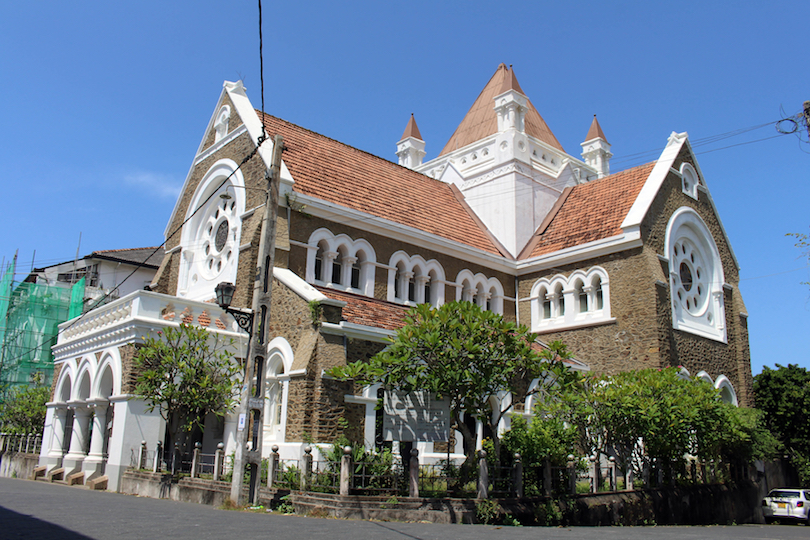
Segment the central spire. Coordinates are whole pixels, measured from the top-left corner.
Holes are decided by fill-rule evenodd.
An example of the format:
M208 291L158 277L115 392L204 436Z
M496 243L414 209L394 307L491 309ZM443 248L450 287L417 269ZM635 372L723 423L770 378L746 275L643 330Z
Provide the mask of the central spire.
M440 156L451 152L499 132L497 115L493 107L494 98L510 90L518 92L525 96L516 77L514 70L501 63L489 81L483 89L441 152ZM529 99L525 116L525 133L539 140L560 151L564 151L560 144Z

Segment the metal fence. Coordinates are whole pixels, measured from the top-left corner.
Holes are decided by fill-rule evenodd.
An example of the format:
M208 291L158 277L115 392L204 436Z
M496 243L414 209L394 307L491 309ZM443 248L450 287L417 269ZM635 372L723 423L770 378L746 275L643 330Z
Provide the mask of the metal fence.
M39 454L41 450L42 439L40 435L32 434L24 434L26 435L16 434L0 433L0 454L5 453L18 453Z

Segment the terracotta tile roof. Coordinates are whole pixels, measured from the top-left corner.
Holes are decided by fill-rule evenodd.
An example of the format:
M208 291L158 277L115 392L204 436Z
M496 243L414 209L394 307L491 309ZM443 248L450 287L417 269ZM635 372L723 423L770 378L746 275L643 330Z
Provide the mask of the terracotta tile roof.
M411 116L403 134L400 140L403 140L410 137L413 137L420 140L423 140L421 134L415 121L414 115L412 113Z
M454 195L450 185L275 117L265 114L264 123L270 135L281 134L284 138L283 159L295 180L294 191L426 232L462 244L495 254L501 254L496 246ZM263 113L256 111L261 119Z
M494 110L494 98L509 89L514 89L525 95L521 90L513 71L507 68L504 64L500 64L495 73L480 94L441 152L440 156L497 133L497 116ZM529 110L525 114L525 132L529 135L538 139L561 151L565 151L532 103L528 101Z
M534 244L530 252L521 254L521 258L531 258L578 245L620 234L621 230L620 226L652 170L654 163L649 163L574 187L548 226L531 240L529 245Z
M346 302L347 304L342 311L344 318L346 322L389 330L396 330L404 326L404 319L409 307L377 299L324 287L316 286L318 290L328 297L334 299Z
M601 127L595 114L592 123L588 132L586 136L585 141L589 141L596 138L600 138L608 142Z

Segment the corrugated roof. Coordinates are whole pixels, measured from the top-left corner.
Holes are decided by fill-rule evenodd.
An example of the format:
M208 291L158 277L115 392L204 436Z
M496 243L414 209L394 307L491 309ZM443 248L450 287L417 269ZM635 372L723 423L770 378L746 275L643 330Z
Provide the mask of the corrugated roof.
M142 263L146 267L159 268L164 256L164 251L162 247L146 247L144 248L137 248L95 251L85 258L90 258L94 257L103 259L123 262L136 265Z
M465 207L456 199L449 184L431 178L278 118L265 114L264 123L269 134L281 134L284 139L283 159L295 181L293 189L297 192L420 230L462 244L495 254L502 254L486 233L481 229ZM256 111L261 119L263 113Z
M498 132L497 117L494 108L494 98L509 89L514 89L525 95L521 90L513 71L507 68L504 64L500 64L495 73L479 95L439 155L443 155L485 138ZM564 151L561 145L529 99L524 124L526 134L536 138L559 150Z
M574 187L548 226L530 241L531 249L528 255L524 253L521 258L530 258L547 254L560 250L621 234L621 224L650 174L655 164L649 163Z

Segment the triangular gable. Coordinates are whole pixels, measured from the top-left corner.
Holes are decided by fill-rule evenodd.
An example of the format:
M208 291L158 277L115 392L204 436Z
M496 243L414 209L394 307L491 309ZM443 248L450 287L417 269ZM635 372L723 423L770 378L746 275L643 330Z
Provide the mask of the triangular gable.
M680 154L684 152L691 156L696 171L722 233L735 265L739 270L739 264L732 248L731 244L716 207L709 191L708 186L696 160L686 132L680 133L671 132L667 145L655 165L637 198L621 225L622 229L626 231L638 231L643 220L660 190L667 176L671 172L681 175L673 166Z
M258 144L259 138L262 134L262 125L257 113L251 104L241 81L234 82L224 81L222 91L204 132L196 154L184 181L183 187L173 209L164 232L166 238L174 232L171 227L180 208L183 199L182 194L186 193L196 166L214 147L210 146L206 147L206 142L215 124L217 115L225 101L226 95L233 107L231 115L237 115L242 121L244 127L236 128L237 133L246 130L254 144ZM257 152L264 162L267 168L271 166L273 147L272 134L268 133L268 139L259 148ZM294 180L282 159L281 170L281 185L280 190L282 194L288 192Z

